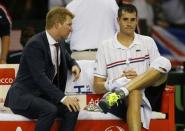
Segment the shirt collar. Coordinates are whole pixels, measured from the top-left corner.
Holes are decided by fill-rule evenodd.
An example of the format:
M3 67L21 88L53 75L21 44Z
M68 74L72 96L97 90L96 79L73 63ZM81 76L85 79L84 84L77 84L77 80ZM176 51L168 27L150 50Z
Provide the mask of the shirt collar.
M52 45L58 42L55 40L54 39L48 32L46 29L46 34L48 41L49 45Z
M130 46L128 48L123 45L119 42L117 38L118 32L117 32L114 37L114 47L118 49L127 49L132 47L136 45L140 45L141 44L138 38L138 36L135 32L134 35L134 39Z

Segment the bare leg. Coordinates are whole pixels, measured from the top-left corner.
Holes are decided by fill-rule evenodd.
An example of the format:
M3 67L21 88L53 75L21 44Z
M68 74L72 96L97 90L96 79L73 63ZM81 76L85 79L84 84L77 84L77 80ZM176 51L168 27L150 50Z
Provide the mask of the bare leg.
M134 90L131 92L130 93L128 97L128 103L127 116L127 120L129 131L141 131L141 116L140 109L142 97L141 92L138 90Z
M126 89L127 88L129 92L133 90L140 89L142 89L150 86L156 84L157 81L157 84L163 83L166 80L167 76L166 74L162 73L157 70L153 68L150 68L149 70L142 74L138 76L131 81L126 85Z

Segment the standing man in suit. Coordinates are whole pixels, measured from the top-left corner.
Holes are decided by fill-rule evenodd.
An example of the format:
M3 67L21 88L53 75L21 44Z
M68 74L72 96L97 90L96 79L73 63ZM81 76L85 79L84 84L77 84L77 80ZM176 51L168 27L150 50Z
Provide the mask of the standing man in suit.
M67 74L68 69L72 72L74 76L74 80L79 79L80 69L77 63L72 59L63 46L64 41L68 36L72 29L72 22L73 14L65 8L56 7L49 11L46 17L46 31L44 31L35 35L29 40L24 49L20 64L18 73L15 81L8 92L5 102L5 106L10 107L14 113L22 115L31 119L37 119L35 131L50 131L52 125L56 117L61 117L63 121L61 125L60 131L72 131L74 130L80 108L79 106L78 99L74 97L65 96L64 92L66 84ZM55 44L58 43L59 50L57 51ZM58 62L56 52L58 52Z

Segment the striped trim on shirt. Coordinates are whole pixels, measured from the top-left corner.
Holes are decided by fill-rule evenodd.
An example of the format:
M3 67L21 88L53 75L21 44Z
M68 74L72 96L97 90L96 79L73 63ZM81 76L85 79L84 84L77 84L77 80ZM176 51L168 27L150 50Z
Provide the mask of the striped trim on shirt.
M107 69L108 69L118 66L127 64L126 61L127 60L121 60L119 61L114 62L110 64L108 64L106 65ZM144 61L149 59L149 54L148 54L143 57L131 58L129 62L132 63L136 63Z

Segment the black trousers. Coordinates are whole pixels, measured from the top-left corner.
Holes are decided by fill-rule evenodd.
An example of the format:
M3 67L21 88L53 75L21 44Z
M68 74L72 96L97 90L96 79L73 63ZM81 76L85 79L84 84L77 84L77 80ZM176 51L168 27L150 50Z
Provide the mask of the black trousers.
M24 110L18 110L12 109L12 110L15 114L19 114L31 119L37 119L36 124L35 131L50 131L51 128L53 123L54 123L55 118L59 118L58 117L62 119L61 127L60 127L59 131L74 131L77 120L77 119L79 112L70 112L65 105L62 104L56 105L42 98L33 96L32 99L33 100L28 109Z
M110 113L120 118L124 121L126 122L127 107L126 100L121 100L119 101L118 102L118 103L111 107L108 111Z
M145 94L151 105L153 111L160 111L162 99L162 94L164 90L165 86L166 88L166 83L162 83L162 84L156 87L152 87L152 86L145 89ZM126 100L127 102L126 98L125 100L118 101L118 104L116 104L110 108L108 112L109 112L120 118L122 118L125 122L126 120L127 107Z

